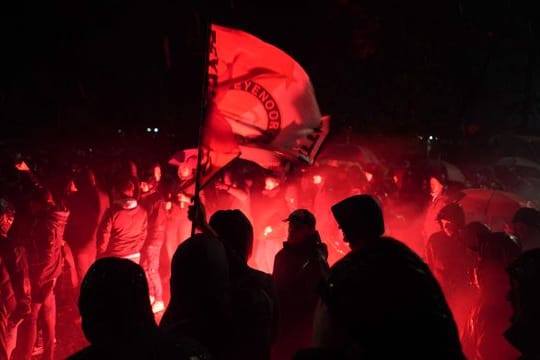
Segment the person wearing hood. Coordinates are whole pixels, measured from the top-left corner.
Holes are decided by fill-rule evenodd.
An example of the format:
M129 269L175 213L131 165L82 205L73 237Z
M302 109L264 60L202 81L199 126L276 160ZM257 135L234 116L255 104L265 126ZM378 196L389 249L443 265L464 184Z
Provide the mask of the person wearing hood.
M212 215L209 222L209 226L217 235L224 245L226 251L229 264L230 284L231 282L232 314L234 323L233 332L234 336L231 357L235 359L253 359L266 360L270 359L271 346L275 338L278 320L277 307L277 301L271 276L248 266L248 260L251 254L253 245L253 226L247 217L241 210L219 210Z
M32 191L30 202L30 214L15 219L10 236L14 236L16 242L22 244L26 250L29 267L29 276L31 288L31 311L19 326L17 342L13 355L13 359L30 359L37 334L38 318L43 317L44 359L54 359L56 315L56 303L54 291L57 278L61 275L63 263L62 249L64 231L69 214L67 209L56 203L50 191L42 186Z
M204 352L196 352L194 348L179 346L174 342L166 338L159 329L155 321L149 299L146 277L142 268L130 260L117 258L102 258L95 262L88 271L82 283L79 301L79 309L82 320L82 329L86 338L91 343L88 347L68 358L72 360L111 359L203 359Z
M431 234L426 247L426 261L442 288L453 313L460 330L464 328L473 305L476 290L472 285L474 267L476 263L475 256L468 247L467 242L462 235L465 228L465 214L463 208L457 203L450 203L441 209L437 216L441 231Z
M208 350L217 359L230 359L232 340L233 319L232 313L230 274L228 257L223 242L219 240L214 231L209 227L204 209L198 200L194 204L200 208L196 211L193 205L189 208L188 217L202 233L195 234L184 241L177 249L172 259L170 285L171 299L160 323L160 327L169 337L179 342L186 338L194 339Z
M291 358L294 353L299 349L311 346L313 317L318 300L318 290L321 283L326 277L329 267L327 261L327 247L321 240L316 227L316 220L314 215L306 209L299 209L292 212L284 221L288 222L288 236L287 241L283 243L283 248L276 254L274 264L272 276L276 290L280 315L280 322L277 340L272 351L272 358L277 359Z
M132 180L128 178L124 178L119 180L113 189L113 204L105 213L97 234L97 258L110 257L116 257L129 259L139 264L141 253L140 253L147 236L147 213L138 203L134 197L135 189L135 185Z
M377 201L370 195L355 195L335 204L331 210L344 236L344 241L350 245L351 252L332 266L326 285L321 291L321 302L318 306L315 321L314 344L324 353L333 353L332 358L353 359L389 359L393 358L430 359L464 359L455 322L437 282L422 259L400 241L383 236L385 230L383 214Z

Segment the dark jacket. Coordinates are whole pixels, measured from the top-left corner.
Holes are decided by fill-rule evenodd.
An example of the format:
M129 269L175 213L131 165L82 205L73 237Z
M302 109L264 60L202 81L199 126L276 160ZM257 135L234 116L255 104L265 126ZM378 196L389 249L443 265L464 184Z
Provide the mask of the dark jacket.
M176 340L188 337L197 340L218 358L229 359L227 349L231 344L231 325L230 286L229 267L225 250L223 244L218 240L205 234L197 234L184 241L177 249L172 260L170 285L171 289L171 300L163 316L160 326L168 336Z
M17 246L10 238L0 238L0 257L3 258L10 278L16 301L16 307L14 320L22 319L24 316L30 313L31 297L31 291L29 274L28 261L25 248L21 246Z
M299 244L292 244L284 241L283 248L276 254L272 276L275 286L279 305L280 321L278 340L274 350L275 358L288 357L301 347L307 347L311 345L313 317L318 300L319 287L327 274L328 266L326 261L327 251L326 245L320 242L318 235Z
M394 239L382 237L373 241L364 248L351 252L333 266L326 286L321 295L332 321L328 323L339 329L333 331L341 334L337 348L357 354L351 358L381 359L464 359L459 340L457 328L440 287L427 266L418 256L405 245ZM319 329L318 334L330 333Z
M97 258L110 256L113 257L124 257L139 253L146 239L147 233L147 213L138 203L135 199L125 199L115 202L105 213L97 234Z
M232 313L234 324L235 344L231 350L231 358L238 359L257 359L264 360L270 358L272 344L276 338L278 321L277 299L271 276L263 272L251 268L246 265L234 269L231 265L231 280Z
M72 249L76 250L85 248L89 246L96 247L96 236L98 227L106 209L109 208L109 200L107 195L96 187L85 190L81 190L73 194L69 201L70 216L69 216L65 231L65 239Z
M435 276L440 283L445 293L450 294L457 289L466 287L471 281L474 262L470 252L465 245L459 234L449 238L444 232L440 231L431 235L428 241L426 249L426 261Z
M39 214L35 215L24 215L18 219L16 218L12 228L14 238L17 243L22 245L26 251L28 260L30 280L33 287L40 287L49 282L55 279L61 274L63 262L62 254L63 236L69 213L68 211L61 210L50 207Z
M167 215L166 204L161 193L157 192L142 196L141 205L146 211L148 216L148 223L147 236L144 244L144 248L151 247L161 248L164 242L167 222Z
M107 348L91 345L67 358L70 360L91 360L136 359L145 360L149 359L162 360L208 360L212 359L204 349L193 342L176 342L166 338L160 332L152 333L150 331L144 339L134 339L132 343L126 344L119 343L115 348Z

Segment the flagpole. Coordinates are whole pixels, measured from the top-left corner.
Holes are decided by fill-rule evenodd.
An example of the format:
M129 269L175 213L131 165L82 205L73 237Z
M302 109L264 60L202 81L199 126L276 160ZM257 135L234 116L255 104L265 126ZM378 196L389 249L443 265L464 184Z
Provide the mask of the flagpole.
M199 130L198 139L197 162L195 176L195 187L193 199L195 212L192 224L191 235L192 237L195 233L198 218L199 220L201 182L203 170L202 167L203 149L204 123L205 125L208 103L208 77L209 55L209 50L211 30L211 23L209 14L201 15L202 9L199 15L203 22L202 37L203 45L202 49L203 61L202 63L203 67L201 75L201 88L200 109Z

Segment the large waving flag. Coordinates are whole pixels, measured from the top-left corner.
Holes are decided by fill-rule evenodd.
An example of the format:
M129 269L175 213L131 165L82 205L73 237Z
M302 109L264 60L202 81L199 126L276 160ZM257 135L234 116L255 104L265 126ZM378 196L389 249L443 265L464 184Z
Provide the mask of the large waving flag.
M302 161L311 164L329 131L329 117L321 117L319 109L309 77L300 65L283 51L245 32L212 24L210 37L208 79L208 103L201 147L203 153L202 164L201 189L221 169L237 157L252 161L266 168L273 169L282 167L283 160ZM184 191L189 194L194 194L194 184L189 182ZM172 163L179 161L171 159Z
M300 65L283 51L243 31L212 25L211 29L210 62L209 74L215 115L224 117L230 126L239 146L242 158L253 161L267 168L279 167L283 158L291 160L301 160L311 164L329 130L329 118L322 118L309 77Z

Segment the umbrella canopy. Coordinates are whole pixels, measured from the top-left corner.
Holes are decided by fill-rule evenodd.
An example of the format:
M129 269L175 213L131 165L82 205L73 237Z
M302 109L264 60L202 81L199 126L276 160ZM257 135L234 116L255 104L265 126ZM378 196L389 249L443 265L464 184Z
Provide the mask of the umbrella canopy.
M439 166L445 169L448 181L454 182L462 184L466 182L466 178L460 168L453 164L443 160L438 160L436 161L430 161L429 166Z
M328 164L336 161L344 163L354 163L362 165L369 164L380 164L380 162L376 155L367 148L353 144L332 144L322 149L318 157L318 162L322 164Z
M540 171L540 164L535 161L534 161L520 157L515 157L511 156L513 157L504 157L498 160L496 164L500 166L517 167L532 168L537 170Z
M489 189L467 189L462 191L463 196L459 201L465 212L467 222L478 221L485 223L494 231L506 231L506 225L511 224L515 212L521 207L533 207L533 203L522 197L512 193Z

